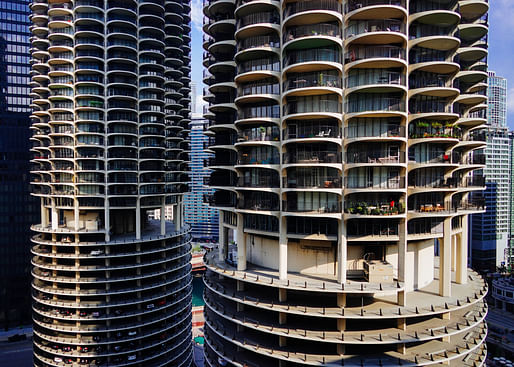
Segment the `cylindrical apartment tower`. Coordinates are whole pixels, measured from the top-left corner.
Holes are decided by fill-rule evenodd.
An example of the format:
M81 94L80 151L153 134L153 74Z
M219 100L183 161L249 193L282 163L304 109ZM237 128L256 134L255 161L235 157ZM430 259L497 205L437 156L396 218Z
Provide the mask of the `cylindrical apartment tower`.
M41 224L33 225L33 260L34 366L88 365L93 366L190 366L192 354L191 341L191 277L189 228L182 219L182 195L187 190L190 108L189 88L190 78L190 6L188 0L33 0L32 5L32 56L33 138L33 176L34 194L41 197ZM168 205L173 205L174 222L166 222L164 212ZM155 220L147 213L160 209L160 220Z
M483 366L485 359L486 284L480 276L467 268L468 215L485 210L480 194L485 181L471 172L484 166L482 126L485 122L487 63L488 2L483 0L211 0L205 2L204 47L206 118L210 119L211 185L217 192L205 199L220 210L220 251L206 255L205 330L207 366L414 366L444 364L455 366Z

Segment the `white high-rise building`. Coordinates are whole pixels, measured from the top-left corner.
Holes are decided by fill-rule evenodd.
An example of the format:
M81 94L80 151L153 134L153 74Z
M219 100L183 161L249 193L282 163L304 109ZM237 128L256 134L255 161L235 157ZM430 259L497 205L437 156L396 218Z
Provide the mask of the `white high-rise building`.
M473 215L472 220L472 265L479 270L492 270L506 262L506 250L508 246L510 218L510 184L511 180L510 173L510 165L509 138L506 117L507 82L505 78L496 75L495 71L488 71L488 93L487 125L479 139L485 139L487 144L484 150L486 161L486 166L481 173L485 178L487 188L484 193L487 209L485 213Z

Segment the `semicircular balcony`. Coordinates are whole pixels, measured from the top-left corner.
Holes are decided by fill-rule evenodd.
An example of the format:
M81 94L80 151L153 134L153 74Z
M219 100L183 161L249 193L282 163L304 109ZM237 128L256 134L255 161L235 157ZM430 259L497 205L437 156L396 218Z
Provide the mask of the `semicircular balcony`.
M460 66L455 60L455 54L453 50L448 51L419 47L415 46L409 50L409 62L412 66L410 70L412 72L416 70L422 71L430 73L449 74L455 73L459 70Z
M409 75L409 96L411 97L415 95L421 95L437 97L457 97L460 91L458 87L460 83L452 81L454 80L450 74L445 74L435 73L418 70L416 70Z
M294 24L303 24L308 23L308 19L312 19L313 15L321 22L337 20L342 21L342 4L336 0L308 0L306 1L295 1L287 2L283 11L283 24L287 25Z
M238 148L238 157L236 165L237 168L248 168L261 166L261 168L275 169L278 170L280 162L279 151L277 147L272 145L259 145L252 146L242 146Z
M489 8L489 4L487 0L460 0L459 3L460 13L464 19L475 19L484 16L488 12Z
M258 191L252 191L244 190L240 192L239 199L237 205L237 211L240 212L253 213L257 212L269 214L278 214L280 207L280 202L278 193L260 190Z
M301 189L301 190L286 192L282 204L282 214L288 216L322 216L330 218L340 218L342 213L341 204L341 193L327 192L315 190L309 190L305 191Z
M405 194L400 191L406 190L403 187L403 190L399 190L395 189L390 192L370 192L368 191L345 194L345 204L344 211L346 219L368 218L373 219L383 218L387 220L404 217L406 212L405 209Z
M393 93L383 93L379 92L375 93L351 93L346 97L345 106L345 119L350 119L356 117L383 117L406 116L407 111L406 110L404 93L399 92Z
M235 39L244 39L253 36L270 33L280 33L280 15L273 5L268 6L270 7L259 8L254 7L242 10L237 13L237 19L235 35Z
M341 193L342 182L340 169L332 167L311 167L293 166L286 169L286 176L283 177L282 192L302 190L303 191L324 191L337 193Z
M348 95L352 93L364 93L368 92L379 93L392 93L390 94L405 92L407 91L406 80L405 76L403 72L403 68L393 69L382 69L368 68L362 69L354 67L348 71L348 75L345 79L345 94Z
M240 126L235 144L236 147L251 145L271 145L278 146L280 141L280 131L277 125L267 123L257 123Z
M248 60L238 63L237 68L237 73L233 79L238 83L240 83L262 79L271 77L280 78L280 62L277 55L268 55L266 56L260 57ZM214 69L215 64L210 68Z
M405 127L402 124L402 118L398 117L372 117L370 118L352 118L348 120L344 129L344 144L347 145L356 142L406 142L407 138L405 131L406 131Z
M342 70L341 59L341 48L338 46L326 46L324 47L311 48L294 50L295 49L290 49L285 53L285 57L283 59L283 73L290 73L295 72L302 73L330 69Z
M406 155L401 143L395 142L382 143L374 142L365 143L361 142L350 144L346 147L345 170L361 167L394 167L398 170L405 166L406 160Z
M436 0L414 0L409 2L409 17L411 22L417 21L427 24L455 24L459 22L461 18L459 11L459 0L453 0L442 1Z
M285 75L286 79L284 80L282 89L284 97L291 96L314 95L330 93L336 93L342 96L342 89L341 75L338 70L330 69L307 73L288 73Z
M341 131L338 119L328 118L316 118L315 120L305 119L290 119L286 121L286 125L283 130L282 139L282 144L295 143L320 142L328 142L341 145Z
M405 44L407 40L405 22L401 19L385 19L380 19L353 20L349 21L345 29L345 46L349 47L353 45L359 45L359 46L372 44L377 45L399 44L401 45Z
M291 22L283 32L283 49L299 49L306 48L323 47L335 45L342 46L341 33L341 24L336 20L328 18L325 22L321 22L313 24L308 24L295 22Z
M280 86L278 80L271 76L270 78L260 79L243 83L238 83L237 93L237 97L234 102L243 109L247 105L253 105L261 103L267 104L268 103L279 103L280 95Z
M294 166L312 166L313 164L321 166L331 167L342 170L342 159L338 144L330 143L311 143L308 142L304 143L294 143L285 145L287 152L283 153L282 162L282 168L288 168Z
M264 168L258 167L260 168L243 168L238 170L240 176L238 177L235 185L237 190L269 191L273 191L277 193L280 186L280 181L279 176L277 171L272 169Z
M346 20L357 19L368 19L391 18L407 18L407 9L405 0L349 0L345 5L344 11Z
M321 94L323 95L290 96L285 98L285 102L283 105L283 113L284 119L290 120L288 119L308 118L312 119L317 118L332 118L341 121L342 119L342 104L340 95L336 94Z

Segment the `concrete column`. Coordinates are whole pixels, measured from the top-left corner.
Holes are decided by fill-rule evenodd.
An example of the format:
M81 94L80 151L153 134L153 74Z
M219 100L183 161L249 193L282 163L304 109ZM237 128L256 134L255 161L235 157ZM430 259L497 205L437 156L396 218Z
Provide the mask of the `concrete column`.
M287 280L288 259L287 232L287 224L286 217L282 216L280 217L279 240L279 280Z
M236 241L237 245L237 269L241 271L245 271L247 266L246 247L246 235L243 228L243 214L237 214L237 237Z
M279 302L286 302L287 300L287 289L285 288L279 288Z
M407 257L407 250L408 246L407 237L407 227L405 219L400 219L399 226L399 231L398 254L398 281L406 283L404 285L407 290L413 289L414 285L413 286L414 277L407 274L407 263L406 265Z
M165 199L163 196L160 211L160 231L163 236L166 234L166 229L165 210Z
M180 229L179 215L180 208L179 210L179 205L178 203L173 206L173 219L175 227L175 231L179 231Z
M467 284L467 271L468 249L468 216L462 216L462 233L458 236L456 256L456 284Z
M346 282L347 262L347 237L346 228L345 224L344 219L339 220L338 237L337 260L337 270L338 282L342 284Z
M218 253L218 257L219 261L224 261L225 257L225 251L224 251L226 244L225 228L223 224L222 212L223 211L219 210L219 238Z
M440 252L439 257L440 257L439 272L439 295L445 297L451 297L451 218L446 218L444 221L444 235L442 239L439 239Z
M74 203L74 225L75 229L78 229L79 227L80 220L79 207L79 203L78 198L75 198Z
M451 235L451 270L452 272L456 270L456 251L457 243L456 245L457 240L456 235Z
M110 241L110 214L109 201L106 197L104 205L104 215L105 221L104 219L105 226L106 235L105 233L105 239L107 242Z
M287 313L281 312L279 312L279 324L282 325L286 323L287 321Z
M136 201L136 211L135 215L136 227L136 239L141 239L141 215L140 200L139 197Z
M43 203L41 203L41 223L42 227L47 227L48 225L48 211L46 207L45 207Z
M55 203L55 199L52 198L51 201L51 222L52 230L57 230L58 228L58 214Z

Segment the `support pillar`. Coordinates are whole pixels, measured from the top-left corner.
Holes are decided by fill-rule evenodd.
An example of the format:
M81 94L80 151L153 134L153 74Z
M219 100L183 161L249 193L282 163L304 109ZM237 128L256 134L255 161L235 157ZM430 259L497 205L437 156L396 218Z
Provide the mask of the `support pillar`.
M287 224L286 217L281 216L280 220L279 237L279 280L287 280L288 258L287 260L288 255L287 236Z
M279 336L279 345L280 347L284 347L287 346L287 340L285 336Z
M456 235L451 235L451 270L453 273L456 269L456 249L457 243L456 245L457 240Z
M287 313L283 312L279 312L279 324L281 325L286 324L287 320Z
M166 233L166 229L165 210L165 198L163 197L160 210L160 233L163 237Z
M75 198L74 201L74 227L77 231L78 230L80 221L79 207L79 203L78 198Z
M337 327L338 331L344 332L346 329L346 319L339 318L338 320L337 318Z
M51 224L52 230L57 230L58 228L58 214L55 203L55 199L52 198L51 201Z
M439 295L445 297L451 297L451 218L446 218L444 221L444 234L442 239L443 240L439 239L440 250L439 277Z
M347 261L347 236L345 222L343 218L339 222L338 237L337 260L337 269L338 283L342 284L346 283Z
M104 213L105 233L105 238L106 242L109 242L110 240L111 231L110 230L110 216L109 199L107 198L105 199L104 208Z
M462 232L458 236L456 256L456 271L455 269L456 283L459 284L467 284L467 270L468 248L468 216L462 216Z
M42 227L47 227L48 225L48 211L44 204L45 203L41 203L41 223Z
M136 239L141 239L141 215L140 200L139 197L136 201L136 211L135 215L136 227L135 225L136 231Z
M279 288L279 302L286 302L287 300L287 289L285 288Z
M218 256L218 260L222 263L225 259L225 249L226 243L225 228L223 224L223 217L221 209L219 212L219 235Z
M179 221L180 211L179 202L177 201L173 208L173 221L175 226L175 230L177 233L180 229L180 219Z
M398 272L397 277L399 282L403 282L406 290L413 289L414 285L413 286L414 277L412 276L409 277L407 271L407 250L408 246L407 237L407 228L405 219L400 219L399 228L398 256Z
M237 214L237 241L236 239L237 247L237 270L242 271L246 270L247 266L246 247L246 234L244 233L243 222L243 214Z

